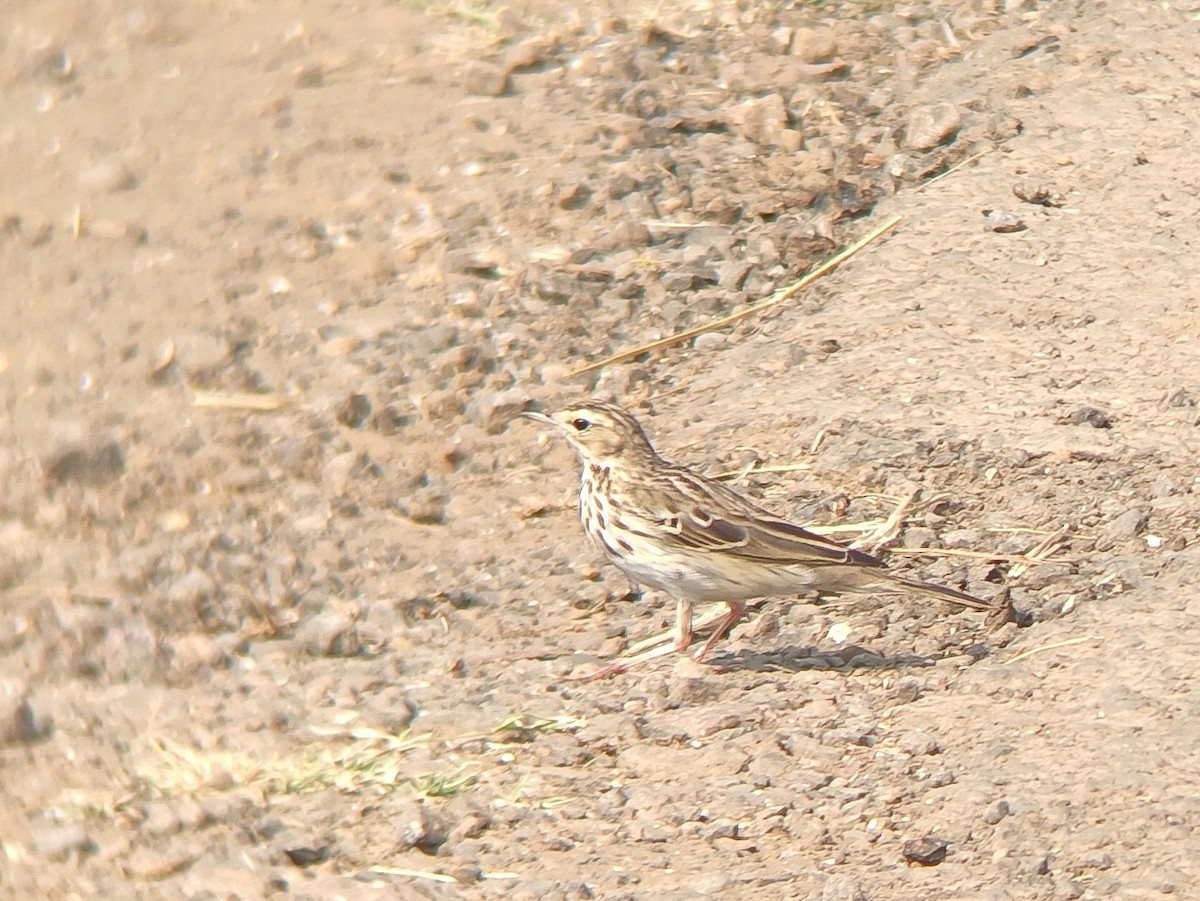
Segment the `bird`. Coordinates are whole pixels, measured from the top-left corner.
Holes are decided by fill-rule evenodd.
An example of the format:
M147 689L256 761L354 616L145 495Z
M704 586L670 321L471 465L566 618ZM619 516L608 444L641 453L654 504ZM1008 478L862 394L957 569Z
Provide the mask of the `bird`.
M750 600L814 590L821 594L906 591L971 609L992 610L992 605L963 591L890 573L883 561L863 551L837 543L773 513L720 482L659 456L636 417L619 404L590 398L548 414L530 411L521 414L562 434L577 453L581 465L579 515L588 539L634 582L676 597L676 620L670 645L617 661L583 678L590 679L619 674L632 666L674 650L684 652L691 644L698 624L693 622L692 601L723 602L727 611L693 659L700 663L743 615ZM635 647L663 643L654 638Z

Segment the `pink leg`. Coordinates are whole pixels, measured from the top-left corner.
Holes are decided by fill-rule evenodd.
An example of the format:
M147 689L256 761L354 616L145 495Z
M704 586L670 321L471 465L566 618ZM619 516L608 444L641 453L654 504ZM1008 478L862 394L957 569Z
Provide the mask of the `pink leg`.
M626 649L622 659L627 659L640 654L647 649L667 644L674 650L683 651L699 632L706 634L712 626L726 615L727 611L721 609L719 605L713 605L697 618L692 615L692 606L690 602L679 601L676 610L676 624L671 630L637 642Z
M719 623L713 633L704 645L693 657L694 661L701 662L720 639L724 637L745 612L746 605L739 602L725 601L729 611L725 618Z
M676 622L672 631L638 643L625 652L631 654L589 673L564 677L565 681L588 682L623 674L633 667L667 655L674 651L682 652L691 644L694 637L694 625L704 629L714 618L708 613L698 623L694 623L691 601L679 599L676 606ZM744 610L744 605L739 605L736 615L732 614L735 606L727 603L729 611L718 625L717 631L697 659L701 657L715 641L724 635Z

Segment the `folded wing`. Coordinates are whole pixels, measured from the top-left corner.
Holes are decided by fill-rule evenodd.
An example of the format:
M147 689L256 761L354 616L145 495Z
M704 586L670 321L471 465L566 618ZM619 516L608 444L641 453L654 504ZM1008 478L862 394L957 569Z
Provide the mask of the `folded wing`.
M750 504L743 498L721 484L683 471L675 474L675 481L689 502L678 509L660 511L658 525L675 534L682 544L715 553L729 552L743 558L776 565L799 564L807 566L833 565L884 568L882 561L864 552L843 546Z

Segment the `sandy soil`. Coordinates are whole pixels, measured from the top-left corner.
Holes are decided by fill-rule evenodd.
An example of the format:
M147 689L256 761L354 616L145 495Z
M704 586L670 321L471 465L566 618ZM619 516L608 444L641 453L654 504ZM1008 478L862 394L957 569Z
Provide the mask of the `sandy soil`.
M43 898L638 898L1003 899L1200 897L1200 632L1198 337L1193 308L1200 229L1200 30L1195 3L661 4L512 5L91 3L51 0L2 13L0 168L0 481L0 894ZM797 521L868 529L911 498L904 526L884 550L894 568L1012 602L1029 620L1000 626L909 598L770 599L704 666L671 657L615 680L582 685L564 680L671 622L667 599L638 591L587 547L572 508L577 476L571 453L515 413L595 393L636 410L663 453L713 473ZM895 215L903 220L838 270L768 312L653 354L572 376L587 363L748 307Z

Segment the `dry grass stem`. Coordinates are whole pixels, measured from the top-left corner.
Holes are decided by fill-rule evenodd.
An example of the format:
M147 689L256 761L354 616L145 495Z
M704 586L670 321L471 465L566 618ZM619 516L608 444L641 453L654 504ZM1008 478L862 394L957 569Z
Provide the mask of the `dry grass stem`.
M892 217L861 239L809 272L798 281L774 294L766 300L747 308L639 347L624 351L574 370L570 375L576 376L588 373L612 364L629 360L648 352L677 344L703 334L720 329L744 319L761 313L782 302L818 278L826 274L902 221L903 217L898 215Z
M900 501L880 527L854 542L853 547L865 548L873 553L897 538L902 530L905 518L916 500L917 492L914 491Z
M457 736L446 742L447 748L455 750L473 742L484 741L490 746L504 741L501 737L504 733L526 734L575 731L586 725L586 720L566 714L550 717L545 717L524 713L515 713L510 715L488 731L471 733Z
M922 191L966 166L978 160L992 151L989 149L980 152L964 159L928 181L923 183L915 189L914 193L918 193Z
M998 562L1014 563L1022 567L1022 572L1030 562L1043 562L1052 558L1044 557L1034 558L1024 555L1014 555L995 552L956 548L908 547L892 548L889 553L893 555L901 555L931 557L958 557ZM1053 559L1059 562L1073 563L1075 558L1058 557Z
M445 796L454 794L474 781L461 764L452 773L408 773L403 756L410 750L427 746L429 736L394 735L365 726L347 730L313 728L313 732L322 737L340 736L351 740L346 747L308 746L292 753L262 758L238 751L202 751L162 737L150 741L158 763L138 768L134 780L154 794L168 798L210 790L218 791L251 786L267 794L297 794L329 788L350 792L369 790L388 792L407 785L422 796Z
M385 875L422 879L449 884L458 884L458 879L451 875L441 873L408 869L381 865L370 867L369 872Z
M193 392L193 406L221 409L235 409L267 412L281 409L287 402L286 396L275 394L260 394L245 392L226 393L196 389Z
M701 222L682 222L662 220L645 220L643 224L648 228L657 228L681 230L687 229L708 227L713 223Z
M804 524L803 527L809 531L822 536L839 535L848 535L861 536L880 530L885 524L885 520L866 520L854 522L844 522L833 524Z
M1036 654L1046 651L1082 644L1091 641L1103 642L1103 638L1099 636L1081 636L1065 640L1035 647L1022 652L1007 660L1006 663L1014 663Z
M1038 544L1024 555L1024 559L1010 572L1010 576L1015 577L1024 573L1030 563L1043 562L1052 558L1055 553L1067 544L1068 527L1063 527L1057 531L1045 536Z
M755 461L747 465L735 470L724 471L713 476L717 481L725 481L730 480L741 481L754 474L766 474L783 473L812 470L811 464L807 462L798 462L782 464L763 464L759 461Z

